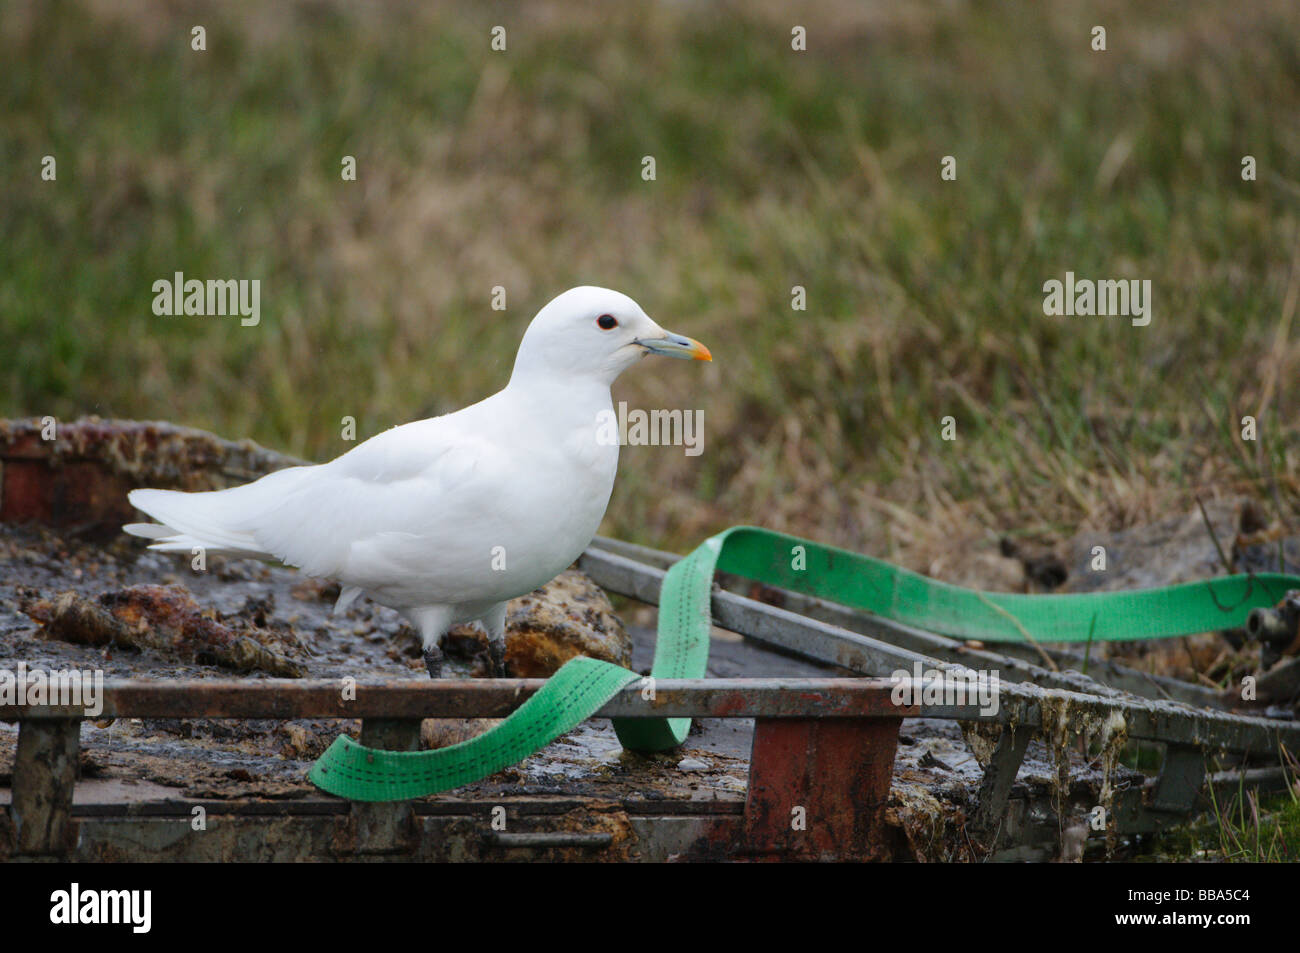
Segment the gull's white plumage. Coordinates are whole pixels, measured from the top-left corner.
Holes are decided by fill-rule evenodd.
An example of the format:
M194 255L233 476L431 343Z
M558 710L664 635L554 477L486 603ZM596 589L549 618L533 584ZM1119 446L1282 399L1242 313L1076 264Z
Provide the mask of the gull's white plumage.
M618 444L598 439L601 410L612 410L610 384L626 368L649 352L710 359L703 345L660 329L630 298L608 289L581 287L563 293L539 312L524 335L509 384L497 394L455 413L394 427L328 463L281 470L247 485L205 493L144 489L131 492L129 500L159 523L127 525L126 531L154 540L150 548L189 553L195 547L234 555L274 557L311 575L338 579L343 586L340 609L361 593L402 612L422 634L431 675L438 669L438 643L449 626L479 619L487 628L496 666L502 665L506 601L548 582L576 559L597 531L612 492L618 457Z

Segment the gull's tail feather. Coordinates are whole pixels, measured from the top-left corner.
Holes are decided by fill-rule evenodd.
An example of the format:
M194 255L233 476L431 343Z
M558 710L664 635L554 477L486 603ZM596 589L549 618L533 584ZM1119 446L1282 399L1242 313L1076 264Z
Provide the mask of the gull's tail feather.
M128 533L151 540L151 549L167 552L191 552L196 546L208 552L256 556L265 554L248 533L230 528L229 506L219 498L225 491L193 493L152 489L138 489L130 492L128 497L132 505L155 519L157 523L129 523L122 528Z
M123 526L126 533L152 540L151 549L169 552L190 552L195 546L214 553L266 558L274 556L262 547L248 529L250 517L273 505L282 488L288 470L271 475L280 479L265 478L254 483L219 491L189 492L154 489L136 489L127 494L131 504L155 519L158 523L130 523Z
M134 536L152 539L163 539L173 535L175 531L170 528L158 523L130 523L123 526L124 531Z

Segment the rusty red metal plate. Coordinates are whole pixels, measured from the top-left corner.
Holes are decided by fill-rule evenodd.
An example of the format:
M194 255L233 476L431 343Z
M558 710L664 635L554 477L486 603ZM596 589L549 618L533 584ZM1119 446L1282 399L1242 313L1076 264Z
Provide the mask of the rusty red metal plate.
M777 719L759 718L756 722L745 811L746 853L778 859L838 860L873 860L893 856L885 817L901 721L896 718L841 718Z

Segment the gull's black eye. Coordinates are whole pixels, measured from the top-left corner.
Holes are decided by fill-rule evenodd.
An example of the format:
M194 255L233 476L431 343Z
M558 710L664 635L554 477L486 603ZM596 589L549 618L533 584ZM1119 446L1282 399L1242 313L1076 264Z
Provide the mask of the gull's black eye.
M597 318L597 325L603 330L608 330L612 329L618 325L618 321L612 315L604 314Z

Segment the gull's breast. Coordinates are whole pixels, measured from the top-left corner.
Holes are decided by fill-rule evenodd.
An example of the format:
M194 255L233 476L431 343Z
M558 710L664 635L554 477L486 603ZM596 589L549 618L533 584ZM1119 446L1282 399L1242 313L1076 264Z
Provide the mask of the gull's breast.
M586 415L565 425L554 419L532 418L533 427L521 426L518 417L499 430L500 417L474 429L481 451L443 454L435 466L436 477L425 478L431 496L426 505L414 505L400 532L373 537L353 550L358 565L367 568L368 585L357 579L355 583L386 598L394 605L494 603L516 597L539 587L566 569L582 552L600 526L612 492L618 461L618 444L600 440L595 425L585 426Z

